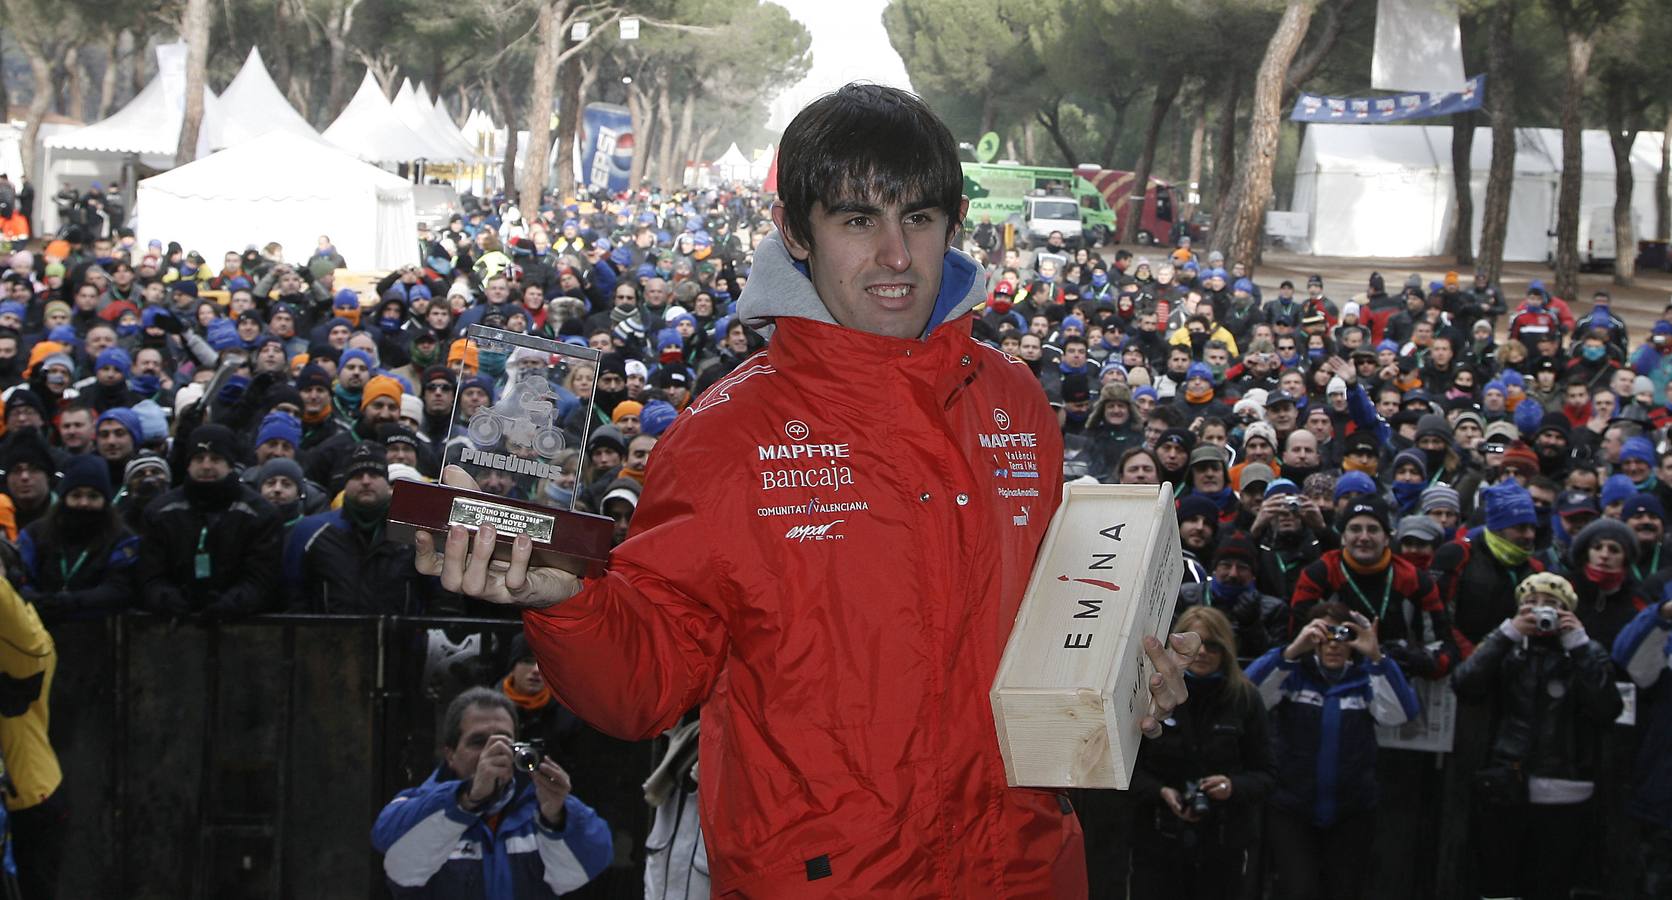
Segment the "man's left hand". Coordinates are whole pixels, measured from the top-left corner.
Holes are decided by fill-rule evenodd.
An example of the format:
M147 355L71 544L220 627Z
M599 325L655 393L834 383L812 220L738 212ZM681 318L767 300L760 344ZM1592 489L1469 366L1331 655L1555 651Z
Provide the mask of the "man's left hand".
M541 817L545 822L558 828L563 827L564 804L572 789L570 777L558 764L549 758L545 758L531 777L535 789Z
M1161 720L1171 715L1175 708L1187 699L1188 694L1184 680L1184 672L1200 651L1202 645L1200 637L1194 631L1170 635L1168 647L1152 636L1145 636L1144 648L1155 669L1151 677L1150 691L1155 707L1154 715L1145 716L1139 723L1142 732L1146 738L1160 737L1162 730Z

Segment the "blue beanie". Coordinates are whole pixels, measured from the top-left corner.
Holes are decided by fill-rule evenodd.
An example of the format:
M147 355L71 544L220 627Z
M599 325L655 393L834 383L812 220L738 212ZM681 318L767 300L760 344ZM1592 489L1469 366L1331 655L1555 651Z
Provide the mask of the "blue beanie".
M1343 474L1336 482L1334 493L1334 497L1337 501L1350 494L1357 494L1372 495L1376 494L1376 484L1366 473L1358 471L1350 471ZM1268 494L1270 489L1268 485Z
M92 487L108 502L114 494L106 460L95 454L79 454L73 456L64 464L59 476L57 491L59 498L67 497L70 492L81 487Z
M69 346L80 347L81 342L73 327L67 324L52 328L48 335L48 340Z
M1512 478L1481 490L1486 514L1486 526L1489 531L1500 532L1510 527L1521 525L1537 525L1537 518L1533 500L1529 492Z
M479 375L462 381L459 386L460 393L469 388L474 387L481 389L489 397L490 403L495 399L494 380L490 375Z
M1213 528L1217 528L1219 520L1219 509L1213 502L1203 495L1193 493L1185 496L1179 501L1176 514L1179 521L1184 521L1192 518L1205 517Z
M175 320L173 313L166 308L154 306L144 308L142 315L142 324L144 328L159 327L157 323L159 319L166 318L170 320Z
M1427 464L1425 454L1420 450L1413 447L1402 451L1395 455L1389 470L1390 474L1397 471L1400 466L1407 463L1414 465L1422 475L1424 480L1428 478Z
M1502 395L1507 395L1507 389L1506 385L1503 381L1495 379L1486 383L1483 389L1483 394L1495 391Z
M294 447L299 447L302 440L302 429L300 421L288 412L280 411L271 411L262 420L255 443L257 447L273 439L285 440Z
M106 421L114 421L128 431L134 442L136 447L144 442L146 438L143 425L138 414L128 407L115 407L101 414L95 424L95 430Z
M123 348L113 346L103 351L97 356L95 364L95 371L110 366L119 369L125 378L129 373L132 363L130 355Z
M1637 492L1624 501L1620 516L1621 520L1629 520L1633 515L1646 511L1658 518L1664 520L1665 516L1664 506L1655 494L1644 492Z
M376 366L370 354L365 351L355 348L344 349L338 360L338 372L351 360L358 359L364 363L369 370L375 370Z
M1062 321L1060 327L1063 332L1072 327L1077 329L1083 334L1086 327L1085 321L1077 315L1068 315Z
M1135 401L1146 396L1153 400L1159 400L1159 396L1158 391L1152 386L1146 384L1135 389L1132 393L1133 398Z
M669 402L662 400L654 400L644 406L640 414L640 427L642 432L654 436L660 436L673 422L679 413Z
M251 282L246 278L242 276L236 276L228 280L226 287L228 291L249 290L252 288Z
M1638 492L1636 486L1629 477L1623 474L1615 474L1606 479L1600 492L1600 503L1604 508L1614 503L1623 502Z
M656 345L659 352L666 349L673 348L682 350L684 346L682 337L677 331L671 328L665 328L658 332Z
M619 268L624 269L631 263L632 257L631 249L627 246L623 245L612 250L609 258L612 263Z
M1663 335L1672 336L1672 323L1664 319L1654 321L1651 331L1651 335ZM0 310L5 309L1 305Z
M689 313L685 313L673 318L669 323L669 327L676 329L681 323L688 323L694 328L699 327L695 317Z
M345 288L340 290L334 295L333 302L333 308L357 307L360 305L357 293L351 289Z
M138 419L145 436L158 436L167 435L169 430L169 421L161 406L151 399L147 399L139 402L132 407L135 415Z
M1377 344L1376 349L1378 354L1383 351L1389 351L1397 354L1399 351L1399 347L1393 340L1385 339Z
M26 309L23 304L15 301L7 301L5 302L0 302L0 315L5 315L9 314L14 315L21 319L26 315Z
M1525 379L1521 372L1513 369L1509 369L1502 372L1501 379L1505 385L1523 388L1525 387Z
M1200 378L1212 383L1214 379L1212 369L1204 363L1200 362L1194 362L1188 368L1186 374L1186 380Z
M1648 438L1640 436L1636 436L1626 440L1623 444L1620 453L1620 461L1623 462L1629 459L1639 460L1651 466L1655 466L1655 457L1654 446Z
M210 322L207 329L206 338L212 349L218 352L245 348L242 339L238 336L236 324L232 320L224 318L219 318Z
M1297 495L1301 492L1299 486L1292 480L1280 477L1268 483L1264 495L1266 497L1285 495Z
M198 288L197 283L193 280L186 279L173 282L172 287L173 292L195 297L198 295Z
M1523 435L1532 435L1537 431L1544 416L1544 409L1540 404L1529 398L1517 405L1514 415L1514 424Z
M1233 292L1253 293L1253 284L1251 280L1245 277L1237 279L1232 286Z

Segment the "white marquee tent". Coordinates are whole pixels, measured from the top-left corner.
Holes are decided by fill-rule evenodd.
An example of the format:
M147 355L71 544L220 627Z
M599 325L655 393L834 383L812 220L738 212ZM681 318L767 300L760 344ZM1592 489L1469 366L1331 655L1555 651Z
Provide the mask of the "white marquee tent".
M749 160L734 141L728 148L713 164L717 177L723 182L728 183L749 181L751 174L751 164Z
M1453 194L1449 126L1316 124L1308 125L1297 162L1292 210L1307 215L1309 236L1298 249L1320 256L1431 256L1443 254L1456 212ZM1519 129L1504 259L1512 261L1545 260L1551 244L1547 232L1554 227L1561 167L1561 135L1558 129ZM1581 209L1612 208L1614 197L1614 164L1605 132L1585 131L1583 137ZM1636 178L1632 204L1639 233L1655 221L1654 187L1662 134L1641 133L1633 147L1632 162ZM1478 248L1491 150L1490 128L1477 128L1471 149L1472 237Z
M220 95L218 105L221 111L220 128L208 136L211 149L221 149L246 139L280 131L315 140L319 139L318 133L281 93L270 76L257 48L252 46L239 72Z
M312 248L320 234L328 234L351 267L386 270L417 261L416 224L412 187L405 179L372 166L322 142L279 131L260 141L249 141L139 183L136 232L142 244L152 238L177 241L213 260L227 251L277 241L287 247Z
M382 163L401 163L421 160L446 163L468 161L458 148L444 146L437 140L408 126L384 95L373 74L368 70L358 90L340 115L321 135L326 141L367 162Z

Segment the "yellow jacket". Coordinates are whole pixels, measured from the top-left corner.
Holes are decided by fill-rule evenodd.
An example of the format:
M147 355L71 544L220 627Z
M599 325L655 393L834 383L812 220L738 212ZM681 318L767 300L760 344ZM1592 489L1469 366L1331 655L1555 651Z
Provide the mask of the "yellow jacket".
M63 780L59 762L48 738L49 698L56 665L56 647L32 605L23 600L8 581L0 578L0 754L14 790L4 794L6 809L15 811L36 806L51 796Z
M1209 341L1218 340L1224 342L1232 358L1236 358L1239 354L1235 339L1227 329L1216 323L1209 333ZM1169 344L1176 345L1190 346L1190 335L1187 327L1180 327L1173 332L1169 339Z

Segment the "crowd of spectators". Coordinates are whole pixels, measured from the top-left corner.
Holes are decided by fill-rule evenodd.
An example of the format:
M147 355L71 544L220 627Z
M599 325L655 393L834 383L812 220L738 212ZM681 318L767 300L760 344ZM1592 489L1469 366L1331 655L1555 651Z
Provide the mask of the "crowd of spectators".
M1207 641L1190 674L1192 699L1142 753L1132 796L1133 895L1249 896L1354 897L1366 890L1368 870L1329 864L1376 839L1378 731L1430 715L1415 686L1456 690L1457 765L1469 767L1471 879L1480 892L1554 898L1599 878L1583 861L1592 839L1640 851L1643 896L1667 896L1672 880L1672 680L1665 679L1672 614L1665 508L1672 500L1672 307L1636 343L1602 291L1583 304L1533 283L1517 301L1483 276L1408 277L1392 294L1380 273L1350 299L1331 299L1321 278L1259 286L1241 265L1184 245L1151 258L1050 242L1027 251L1002 248L990 230L970 240L992 286L974 334L1029 365L1063 428L1067 479L1173 484L1187 569L1179 620ZM79 234L11 254L0 267L1 526L10 584L46 625L127 611L216 618L280 611L366 614L485 613L414 570L412 547L385 535L393 483L432 479L466 438L454 422L497 400L525 362L545 369L552 360L482 350L460 338L475 323L586 345L604 354L598 365L552 365L550 386L568 442L551 475L483 488L610 515L624 538L658 437L690 402L764 344L731 314L769 224L764 194L731 188L517 207L465 197L465 212L420 235L416 263L359 289L337 282L349 265L324 236L302 256L276 244L239 250L136 243L131 232ZM586 808L554 794L495 797L475 773L478 757L503 770L511 752L493 728L517 711L478 697L449 713L448 748L477 741L459 766L466 808L516 801L536 837ZM447 831L434 780L402 814Z

